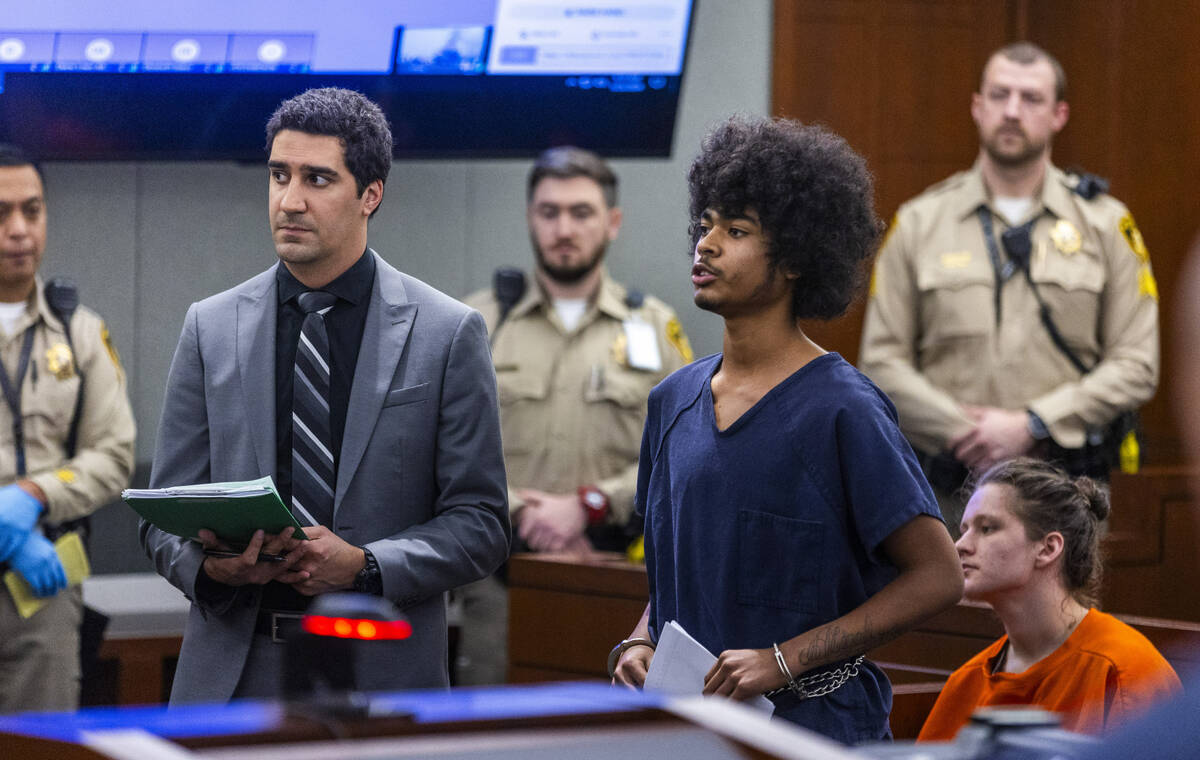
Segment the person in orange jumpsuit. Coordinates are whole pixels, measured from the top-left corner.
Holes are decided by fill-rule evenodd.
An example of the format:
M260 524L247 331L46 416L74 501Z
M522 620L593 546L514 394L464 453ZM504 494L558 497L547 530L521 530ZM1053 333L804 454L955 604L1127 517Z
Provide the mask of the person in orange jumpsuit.
M1066 730L1097 734L1129 721L1156 703L1180 691L1180 681L1170 665L1146 638L1128 625L1094 608L1101 571L1099 548L1101 523L1110 512L1107 492L1088 477L1071 478L1051 463L1025 458L996 464L982 475L966 508L957 547L964 574L966 598L989 603L1002 621L1006 634L950 675L917 740L951 740L978 707L1000 705L1035 705L1059 714Z

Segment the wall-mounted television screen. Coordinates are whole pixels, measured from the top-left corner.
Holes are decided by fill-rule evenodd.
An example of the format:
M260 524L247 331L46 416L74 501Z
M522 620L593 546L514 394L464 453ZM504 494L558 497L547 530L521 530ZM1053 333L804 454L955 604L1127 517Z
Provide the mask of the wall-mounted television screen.
M312 86L340 86L359 90L381 104L390 118L398 157L496 157L526 155L550 145L575 143L611 156L666 156L670 151L693 5L691 0L339 0L41 0L7 4L0 18L0 141L15 142L42 160L134 160L261 159L265 121L280 101Z

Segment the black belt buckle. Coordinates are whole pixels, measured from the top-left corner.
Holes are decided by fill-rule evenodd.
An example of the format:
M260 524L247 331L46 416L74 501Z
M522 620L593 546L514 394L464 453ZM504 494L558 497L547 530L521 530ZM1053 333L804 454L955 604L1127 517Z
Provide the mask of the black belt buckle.
M267 633L273 643L287 643L287 634L299 629L299 621L304 617L304 613L269 612L264 614L268 616L269 627Z

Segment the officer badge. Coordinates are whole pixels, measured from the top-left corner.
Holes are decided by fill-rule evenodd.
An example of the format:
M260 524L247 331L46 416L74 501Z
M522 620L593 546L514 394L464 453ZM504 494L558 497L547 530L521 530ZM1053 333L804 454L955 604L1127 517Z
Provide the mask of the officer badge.
M616 337L611 347L612 358L618 365L629 367L628 356L628 341L624 332L620 332Z
M1071 222L1065 219L1059 219L1052 228L1050 234L1051 239L1058 251L1067 256L1071 256L1080 250L1082 242L1080 232Z
M46 364L48 371L60 380L67 380L75 374L73 356L70 348L64 343L56 343L49 348L46 353Z

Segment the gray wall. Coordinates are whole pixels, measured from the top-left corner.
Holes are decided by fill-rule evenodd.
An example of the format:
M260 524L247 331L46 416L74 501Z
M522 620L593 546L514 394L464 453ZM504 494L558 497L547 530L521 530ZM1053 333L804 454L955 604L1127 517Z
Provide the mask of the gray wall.
M68 275L80 282L82 299L107 319L128 373L130 393L139 424L138 459L143 465L151 459L166 375L186 308L191 302L232 286L275 261L267 226L265 167L226 163L63 163L46 165L51 235L43 273ZM615 276L665 300L678 311L698 356L720 350L721 325L718 318L698 311L690 302L685 179L687 167L708 127L733 112L766 113L769 107L771 20L771 0L703 0L698 3L671 159L615 160L625 220L620 238L609 251L609 267ZM488 285L493 268L509 263L528 267L531 257L524 217L524 182L529 160L407 161L393 165L385 202L370 228L370 244L393 265L457 297ZM136 550L131 512L120 504L104 508L96 517L92 551L96 572L117 572L150 567Z

